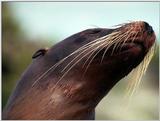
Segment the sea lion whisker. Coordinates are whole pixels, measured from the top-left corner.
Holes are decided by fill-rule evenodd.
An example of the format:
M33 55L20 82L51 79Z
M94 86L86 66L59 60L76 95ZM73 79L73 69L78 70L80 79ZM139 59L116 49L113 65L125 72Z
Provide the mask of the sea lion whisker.
M129 97L132 98L133 95L137 89L137 88L140 83L142 77L144 73L141 72L144 72L145 64L143 61L135 71L135 75L136 77L137 78L133 79L131 87L132 85L132 87L128 93L129 93Z
M128 33L131 31L127 31L127 32L121 34L121 36L119 36L116 40L112 40L115 41L116 44L115 45L112 51L111 56L113 53L115 48L120 46L121 41L124 37L128 35L129 37ZM101 60L101 64L103 60L106 53L108 49L108 47L107 47L103 54Z
M122 44L118 46L121 46L119 50L120 52L122 48L127 41L129 37L130 38L132 36L132 32L130 32L123 42L124 43L119 43Z
M139 32L136 32L132 40L132 43L135 41L136 37L137 36Z
M83 69L89 59L100 46L100 45L96 47L89 56L84 63L82 67ZM103 43L102 42L102 44L103 44Z
M86 68L84 74L83 72L83 76L84 76L86 72L89 67L89 66L95 57L100 51L104 49L104 47L108 47L108 48L112 46L112 45L116 43L117 42L113 40L117 40L116 39L115 37L118 37L119 36L119 32L117 36L115 36L112 38L107 38L109 39L104 41L106 42L102 43L103 44L99 46L104 46L96 53L95 52L96 50L92 52L92 53L87 59L83 65L84 68L84 66L90 58L92 56L92 54L93 56L89 63L88 64ZM94 55L93 55L93 53L94 54L96 55ZM111 39L112 41L110 41ZM98 49L98 48L97 47L97 49ZM106 50L107 50L107 49L106 48Z
M116 42L112 42L112 44L105 46L106 48L102 56L100 64L101 63L102 63L105 55L107 51L111 46L117 44L115 43L120 43L118 42L114 41Z
M140 78L141 74L141 73L143 69L141 68L144 66L141 66L145 63L142 62L137 68L133 70L132 74L134 75L134 77L132 76L132 80L128 83L130 83L130 88L128 88L128 95L131 96L133 94L134 90L135 89L137 84L136 84L139 80L141 77ZM138 74L138 75L137 76L137 74Z
M98 51L96 55L105 47L102 47L103 45L103 44L99 46L96 48L96 51L95 49L87 59L83 65L83 68L85 66L91 57L94 59L94 55L95 53L101 46L102 48ZM87 71L92 60L91 58L91 60L86 67L86 68L82 76L83 77L84 77Z
M154 55L156 43L155 43L151 49L150 49L148 53L145 57L143 61L141 63L137 68L133 70L134 71L130 73L135 73L132 75L136 75L136 78L132 79L132 81L130 81L130 85L129 83L127 88L128 92L127 90L128 94L129 95L133 95L135 89L137 89L137 88L140 83L142 76L144 75L150 61L153 55ZM135 33L138 34L138 33L139 32Z
M92 51L96 49L94 48L90 51L84 55L78 60L67 70L67 72L73 68L78 62L80 62L83 58L86 57L87 55L90 54ZM61 78L60 80L64 77L64 75ZM65 72L66 73L66 72ZM65 75L66 75L66 74Z
M113 38L109 38L104 41L105 42L101 44L104 45L108 47L108 48L114 44L115 43L117 42L113 40L116 40L116 36L117 38L120 34L119 32L117 35L112 37ZM88 58L83 65L83 68L89 59L94 53L94 51ZM102 50L104 47L101 49ZM111 42L111 40L112 40L112 41Z
M117 41L116 42L117 38L114 38L113 40L111 39L111 40L105 41L106 43L104 43L104 47L102 48L97 53L95 53L95 55L92 57L92 59L90 60L89 64L87 65L86 70L88 69L89 66L97 54L98 54L100 51L104 49L104 47L108 47L104 50L107 51L113 44L117 43ZM108 42L108 41L110 41ZM116 36L117 37L117 36ZM112 41L111 40L112 40ZM109 43L110 42L110 43ZM102 61L101 61L102 62Z
M85 70L84 74L85 74L89 67L91 63L96 56L100 51L104 49L103 46L101 49L96 52L98 53L95 53L93 57L92 57Z
M128 38L130 37L130 34L123 37L123 38L120 39L121 40L124 39L124 41L122 42L121 41L117 42L117 44L115 45L115 49L120 47L119 51L121 51L121 49L122 48L124 43L127 41ZM114 49L113 49L112 54L113 54ZM125 37L126 37L126 38ZM125 39L124 38L125 38Z
M121 47L124 47L122 46L126 43L127 39L130 38L132 35L133 33L134 35L134 36L132 40L131 41L132 44L135 40L136 35L137 37L138 32L134 33L131 32L129 36L128 37L128 38L125 39L124 42L123 42ZM121 49L120 48L120 50L121 50Z
M140 65L136 70L135 73L139 74L134 76L137 76L133 78L136 78L134 79L133 79L132 83L131 87L132 86L129 92L130 95L129 95L131 98L134 93L139 81L141 80L142 76L140 73L142 72L143 68L144 67ZM144 64L143 62L142 65Z
M66 70L67 67L75 60L82 54L95 46L97 46L95 45L100 43L93 43L93 44L87 47L86 48L86 49L81 52L73 59L69 62L61 72L64 72L62 71Z
M116 43L115 43L113 48L112 51L111 56L113 54L115 49L119 47L122 39L126 36L128 35L126 34L122 34L122 36L118 38Z
M84 68L84 67L90 58L90 56L91 58L93 54L101 47L102 47L101 50L104 48L102 46L106 43L103 43L100 45L93 51L92 52L85 62L82 67Z
M133 70L134 71L130 73L133 73L134 77L135 76L137 77L135 78L131 81L130 80L131 85L130 83L131 87L130 87L129 89L128 87L129 91L127 91L129 96L131 97L129 98L131 98L135 91L135 89L137 89L139 84L140 84L142 76L144 75L151 60L154 54L156 44L154 44L149 51L142 62L141 63L137 68Z
M109 41L106 43L107 42L102 43L102 47L103 45L108 47L108 48L112 46L115 42L113 41ZM87 59L83 65L83 68L89 59L94 53L94 51ZM106 41L107 41L107 40L106 39ZM104 48L104 47L103 46L103 48Z
M96 46L96 44L100 44L104 42L104 40L105 42L107 38L108 39L106 36L102 38L106 38L104 39L100 38L93 41L96 43L92 43L90 47L87 47L87 49L83 51L83 52L88 50L94 46ZM68 64L67 65L62 71L62 73L65 69L66 71L66 69L73 61L79 57L79 55L83 54L81 53L78 55ZM113 37L111 35L108 37ZM114 32L113 34L115 34Z
M122 33L118 33L118 35L116 36L116 38L113 38L113 39L112 38L110 40L104 42L107 42L105 44L106 45L106 48L102 56L101 63L102 63L104 57L106 52L107 52L108 49L109 49L109 47L111 47L113 44L118 43L118 40L119 40L124 36L122 36ZM111 41L111 40L113 40ZM122 36L122 37L121 36Z

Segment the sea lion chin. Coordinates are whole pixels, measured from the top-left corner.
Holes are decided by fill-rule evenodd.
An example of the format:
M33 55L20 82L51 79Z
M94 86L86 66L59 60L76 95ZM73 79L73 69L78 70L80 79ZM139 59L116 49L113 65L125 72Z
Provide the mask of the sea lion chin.
M3 119L74 119L94 119L95 115L95 108L100 101L111 89L116 83L130 72L142 62L146 55L149 51L155 41L155 36L154 32L152 28L148 23L141 21L134 22L128 23L114 29L98 28L90 29L80 32L69 37L57 44L48 49L41 49L36 52L33 56L33 61L26 70L18 82L16 87L9 99L6 107L3 113Z

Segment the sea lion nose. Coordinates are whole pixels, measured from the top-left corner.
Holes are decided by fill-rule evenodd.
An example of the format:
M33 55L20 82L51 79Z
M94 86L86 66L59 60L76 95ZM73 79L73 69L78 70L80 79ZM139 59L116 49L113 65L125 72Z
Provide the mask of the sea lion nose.
M153 33L153 30L151 26L146 22L144 22L145 29L149 35Z

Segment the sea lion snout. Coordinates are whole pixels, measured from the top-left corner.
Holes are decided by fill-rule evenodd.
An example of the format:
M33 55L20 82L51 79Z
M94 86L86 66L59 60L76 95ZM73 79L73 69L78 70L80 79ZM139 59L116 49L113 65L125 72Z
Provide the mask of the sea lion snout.
M129 42L127 43L133 43L137 45L138 46L136 47L141 46L141 48L145 53L148 52L152 45L154 44L155 40L156 37L153 29L152 26L147 23L148 22L142 21L135 21L137 22L132 22L125 25L119 28L121 28L121 31L125 31L124 32L128 31L129 32L130 30L130 36L127 41Z

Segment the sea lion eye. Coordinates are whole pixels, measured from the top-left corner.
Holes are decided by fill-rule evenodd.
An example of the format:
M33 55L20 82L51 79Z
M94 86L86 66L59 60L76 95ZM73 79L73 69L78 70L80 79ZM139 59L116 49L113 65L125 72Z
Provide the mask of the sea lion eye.
M100 29L95 29L91 31L90 34L96 34L100 32L102 30Z
M42 48L44 49L40 49L33 54L32 59L34 59L40 56L42 56L49 50L46 48Z
M77 43L81 43L85 41L86 39L86 37L80 37L76 39L75 42Z

